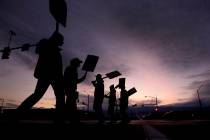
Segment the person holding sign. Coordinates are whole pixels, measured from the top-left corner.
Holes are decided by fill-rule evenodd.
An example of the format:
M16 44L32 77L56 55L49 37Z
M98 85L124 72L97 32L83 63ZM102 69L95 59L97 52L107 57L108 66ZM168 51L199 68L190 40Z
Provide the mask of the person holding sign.
M123 78L120 78L119 81L119 85L116 86L119 87L121 89L120 96L120 112L122 119L121 123L128 123L129 121L128 114L127 116L128 104L129 96L130 96L137 92L137 91L134 87L127 91L125 88L125 80L127 79Z
M81 78L78 78L78 68L81 66L79 65L83 62L79 59L77 58L73 58L75 59L72 59L69 66L65 69L64 76L64 85L65 93L67 98L66 99L66 106L67 110L72 114L71 119L75 120L78 119L77 112L77 103L78 97L77 84L80 83L85 80L87 74L87 70L85 73Z
M112 85L111 84L110 89L109 95L105 95L105 97L109 99L108 114L110 115L110 119L112 123L114 120L114 110L116 103L116 91L114 85Z
M121 123L127 123L128 121L127 108L128 110L128 99L129 97L126 89L125 88L125 78L121 78L119 79L119 83L118 87L121 89L120 94L120 112L122 119Z
M91 84L93 84L95 88L94 95L94 99L93 108L95 111L97 118L99 122L99 123L103 123L104 120L103 115L102 105L104 97L104 81L101 74L97 74L96 76L96 80L91 82L93 83Z
M49 86L51 85L53 88L56 99L56 111L60 111L63 110L65 103L65 97L63 87L63 72L62 59L61 52L60 54L61 48L58 46L62 46L64 38L63 35L57 32L54 32L52 36L48 39L42 39L37 46L36 51L36 52L39 56L37 64L34 73L34 77L38 79L36 87L34 93L30 96L24 101L22 103L17 109L22 111L27 110L28 110L40 100L45 93Z

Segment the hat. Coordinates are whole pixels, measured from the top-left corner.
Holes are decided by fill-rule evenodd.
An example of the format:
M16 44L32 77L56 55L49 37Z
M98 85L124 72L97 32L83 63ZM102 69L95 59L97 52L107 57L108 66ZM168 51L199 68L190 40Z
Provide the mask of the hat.
M102 75L101 74L97 74L96 77L97 78L102 78Z
M113 83L110 87L110 89L111 89L115 88Z
M75 58L71 60L71 64L79 64L83 62L79 59L79 58Z

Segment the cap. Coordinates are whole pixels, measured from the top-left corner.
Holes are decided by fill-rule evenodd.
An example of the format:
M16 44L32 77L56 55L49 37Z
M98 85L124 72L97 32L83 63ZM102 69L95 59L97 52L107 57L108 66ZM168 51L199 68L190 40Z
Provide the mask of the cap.
M73 64L79 64L83 62L78 58L75 58L70 61L72 65Z
M102 78L102 75L101 74L97 74L96 77L97 78Z
M110 89L114 89L115 88L113 83L110 87Z

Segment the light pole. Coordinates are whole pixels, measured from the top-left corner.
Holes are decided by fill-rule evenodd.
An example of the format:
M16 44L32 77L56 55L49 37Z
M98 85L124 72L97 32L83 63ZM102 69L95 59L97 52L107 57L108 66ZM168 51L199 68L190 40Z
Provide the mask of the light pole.
M0 113L3 113L4 101L3 97L2 100L0 97L0 100L2 103L0 107Z
M155 99L155 109L153 110L158 111L158 104L157 95L156 97L150 96L145 96L145 98L149 97Z
M156 97L150 96L145 96L145 98L149 97L155 99L155 103L156 101L155 105L158 106L157 95Z
M197 95L200 109L201 112L202 108L202 103L200 97L200 91L199 93L200 89L205 85L203 83L197 90Z

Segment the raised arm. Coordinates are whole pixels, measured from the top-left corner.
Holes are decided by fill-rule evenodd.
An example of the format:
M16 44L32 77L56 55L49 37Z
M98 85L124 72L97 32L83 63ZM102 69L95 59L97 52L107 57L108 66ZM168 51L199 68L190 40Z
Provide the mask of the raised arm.
M76 82L80 83L85 80L87 75L87 70L84 75L84 76L77 80L79 81Z

